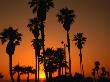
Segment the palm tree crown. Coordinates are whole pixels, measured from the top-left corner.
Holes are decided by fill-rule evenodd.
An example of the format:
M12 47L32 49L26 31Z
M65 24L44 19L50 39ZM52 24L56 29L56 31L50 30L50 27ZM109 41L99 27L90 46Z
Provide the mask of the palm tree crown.
M14 29L11 27L8 28L3 30L4 31L0 33L0 38L3 45L6 41L9 41L6 49L6 52L10 55L14 54L15 47L16 45L20 45L21 38L22 34L20 33L18 33L18 29Z
M75 21L74 20L75 15L73 10L69 10L68 8L63 8L63 10L62 8L58 14L57 13L58 21L62 24L63 24L64 29L67 31L71 30L70 29L71 24Z
M45 7L47 12L51 9L49 8L53 8L54 7L53 0L32 0L27 3L31 6L29 7L33 9L33 13L37 12L38 8L40 7L42 3L45 3L44 7Z
M74 35L74 39L73 39L75 42L75 46L76 44L78 48L81 49L83 48L83 44L84 45L87 38L83 36L83 33L76 33L78 34Z
M100 62L99 61L95 61L94 65L95 63L95 69L97 72L97 74L100 67Z

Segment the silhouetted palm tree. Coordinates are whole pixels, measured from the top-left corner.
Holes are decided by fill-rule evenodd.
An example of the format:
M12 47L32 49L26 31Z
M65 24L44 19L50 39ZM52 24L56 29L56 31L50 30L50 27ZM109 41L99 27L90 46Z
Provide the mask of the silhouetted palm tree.
M98 72L100 68L100 62L99 61L95 61L94 66L95 64L95 70L97 73L98 78L99 77Z
M58 20L62 25L63 23L63 26L65 30L66 32L67 30L67 44L69 56L69 66L70 76L71 74L71 63L70 50L70 43L69 32L71 25L74 21L75 15L73 10L69 10L68 8L63 8L63 10L62 8L58 14L57 13Z
M64 49L62 48L57 48L56 52L55 50L55 55L58 67L58 76L61 76L61 68L65 67L66 66L67 66L65 62L65 58ZM63 70L63 69L62 68L62 70Z
M107 72L105 67L102 67L101 70L102 71L101 76L102 78L106 78Z
M12 70L12 57L14 53L15 49L15 48L18 44L19 46L20 44L22 34L20 33L18 33L18 29L14 29L11 27L8 28L3 30L4 31L0 33L0 37L2 44L6 43L8 41L7 47L6 48L6 52L9 56L9 67L10 75L12 82L14 82L14 80Z
M96 78L95 77L96 73L95 72L95 68L92 69L92 70L93 82L95 82Z
M85 43L87 38L83 36L83 33L79 33L75 34L73 39L75 42L76 47L77 46L80 51L80 55L79 53L80 59L80 63L81 72L82 76L84 71L83 70L82 55L82 49Z
M16 73L17 71L18 75L17 82L20 82L20 75L23 71L23 67L21 66L18 65L20 64L17 65L13 67L13 71Z
M49 71L49 81L51 82L52 78L52 73L56 71L57 69L57 64L55 60L56 58L54 54L55 52L55 50L51 48L47 48L45 52L46 60L46 69L48 73Z
M37 12L37 16L40 21L41 24L40 25L41 34L42 42L43 55L44 59L44 69L47 69L46 68L46 64L45 53L45 49L44 45L45 47L44 40L45 42L45 37L44 33L45 29L44 31L46 17L47 13L50 9L54 7L53 0L39 0L39 3ZM48 77L47 70L45 70L46 79L47 81Z
M65 55L64 59L66 65L67 64L66 57L66 48L65 50L66 46L65 43L63 41L60 43L64 45L64 57ZM67 66L65 66L65 76L66 74L66 70Z
M46 12L48 12L50 9L54 7L53 0L30 0L28 3L30 5L30 8L32 8L33 11L33 13L38 13L38 11L41 11L41 12L39 12L40 13L39 15L41 16L41 12L43 12L44 14L46 14ZM39 10L40 8L41 10ZM46 16L46 15L45 16Z
M42 42L42 40L40 39L35 39L31 42L33 42L33 46L35 50L36 56L36 60L38 55L38 82L39 82L39 76L40 64L40 56L41 58L40 53ZM37 59L36 62L37 64ZM37 70L36 69L36 71L37 71Z
M40 23L38 19L36 18L32 18L34 19L30 19L30 21L28 25L27 26L34 36L35 39L32 41L32 44L35 50L35 59L36 67L35 65L36 70L35 77L35 82L37 82L37 63L39 64L39 62L36 61L38 61L38 57L40 54L40 52L41 48L39 47L41 47L39 41L40 41L39 37L40 33L39 31L40 31L39 27ZM38 74L38 79L39 79L39 73ZM38 66L39 69L39 65ZM38 71L39 72L39 70ZM39 81L39 80L38 80L38 81Z
M33 13L36 13L37 11L37 15L39 22L40 20L40 28L41 32L42 42L43 54L45 53L44 40L44 22L46 19L46 14L50 9L50 8L54 7L53 0L32 0L27 3L31 6L29 7L33 9ZM44 56L44 68L46 69L45 55L42 56ZM46 71L45 69L46 79L49 78L46 76L48 76Z
M27 78L27 82L29 82L30 73L33 74L35 74L35 70L36 72L35 68L34 70L32 66L26 66L24 67L23 68L23 73L28 75Z
M0 79L4 77L2 73L0 73Z

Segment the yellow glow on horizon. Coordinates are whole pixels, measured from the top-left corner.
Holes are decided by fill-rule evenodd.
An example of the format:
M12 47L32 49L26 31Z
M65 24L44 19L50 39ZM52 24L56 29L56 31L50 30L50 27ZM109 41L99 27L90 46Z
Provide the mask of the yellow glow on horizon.
M41 70L40 77L41 79L45 79L45 73L42 71Z

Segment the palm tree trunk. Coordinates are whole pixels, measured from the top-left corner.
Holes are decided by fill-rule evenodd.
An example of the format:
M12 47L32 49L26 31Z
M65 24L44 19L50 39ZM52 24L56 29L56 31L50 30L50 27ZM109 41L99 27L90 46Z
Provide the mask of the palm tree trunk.
M61 68L59 63L58 72L58 76L61 76Z
M49 75L49 80L47 81L52 82L52 72L50 70Z
M14 80L12 70L12 55L9 55L9 67L10 75L12 82L14 82Z
M63 74L63 66L62 68L62 76Z
M29 71L28 73L27 82L29 82Z
M46 81L48 81L48 74L46 68L46 61L45 57L46 59L45 54L45 50L44 39L44 35L45 37L44 32L44 24L42 20L41 23L41 31L42 43L43 52L44 64L44 69L45 69L44 73L45 71Z
M35 49L35 71L36 69L35 76L35 82L37 82L37 54Z
M38 58L38 82L39 82L39 75L40 65L39 61L40 63L39 58L40 53L39 51Z
M66 54L65 43L64 46L64 50L65 62L65 76L66 74Z
M20 82L20 75L18 71L18 77L17 82Z
M69 36L69 32L67 30L67 45L68 49L69 61L69 70L71 76L71 63L70 50L70 41Z
M80 70L82 76L82 52L80 48L80 55L79 53L80 59Z

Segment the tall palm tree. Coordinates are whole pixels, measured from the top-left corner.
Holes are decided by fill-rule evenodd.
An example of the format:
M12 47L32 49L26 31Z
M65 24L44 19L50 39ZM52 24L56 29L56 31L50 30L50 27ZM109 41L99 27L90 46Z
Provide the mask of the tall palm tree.
M32 44L35 50L35 67L36 71L35 76L35 82L37 82L37 62L38 64L40 63L36 61L38 61L38 56L40 55L40 51L39 38L40 33L39 30L40 32L39 27L39 23L40 23L38 19L39 18L34 17L36 18L30 19L28 26L27 24L28 29L29 27L30 33L31 31L35 39L32 41ZM39 69L39 66L38 67ZM38 71L39 73L39 70ZM38 79L39 79L39 78L38 77Z
M16 65L13 67L13 70L16 74L16 71L18 75L17 82L20 82L20 75L23 71L23 67L21 66L18 65L20 64Z
M36 56L36 60L38 55L38 82L39 82L39 76L40 64L40 56L41 58L40 53L42 40L40 39L34 39L32 42L34 43L32 44L35 50ZM36 62L37 64L37 59ZM36 68L37 68L37 67L36 66ZM36 71L37 71L37 70L36 69Z
M0 73L0 79L4 77L2 73Z
M62 24L63 24L64 29L65 29L66 32L67 30L67 45L68 49L69 61L69 70L71 76L71 63L70 50L70 43L69 32L71 25L74 21L75 15L73 10L69 10L68 8L62 8L58 14L57 13L58 21Z
M65 47L66 47L65 43L63 41L60 43L64 45L64 58L65 64L67 64L66 57L66 51ZM67 66L65 66L65 76L66 74L66 70Z
M12 82L14 82L14 80L12 70L12 57L14 53L15 49L16 46L19 45L20 45L21 38L22 34L18 32L18 29L14 29L11 27L8 28L3 30L4 31L0 33L0 37L2 44L6 43L8 40L8 43L6 49L6 53L8 54L9 58L9 67L10 75Z
M79 33L75 34L73 39L75 42L76 47L77 46L80 51L80 55L79 53L80 59L80 65L81 72L82 76L84 71L83 70L82 55L82 49L85 43L87 38L83 36L83 33Z
M44 25L45 27L44 23L46 22L44 22L46 19L47 12L51 9L49 8L53 8L54 7L53 0L32 0L30 1L29 2L30 8L34 9L33 10L33 13L37 13L38 20L40 21L40 28L41 32L42 42L43 54L45 53L44 40ZM46 69L45 55L42 56L44 56L44 68ZM46 79L49 78L46 76L48 76L46 71L45 69Z

